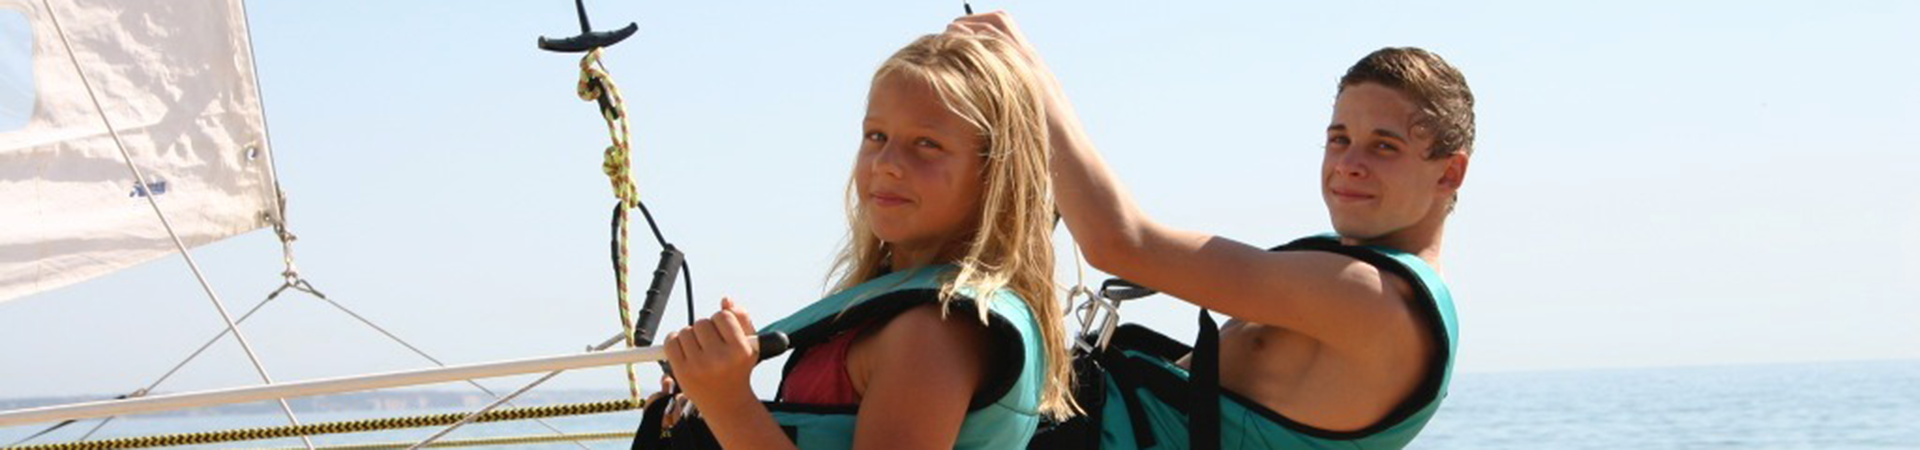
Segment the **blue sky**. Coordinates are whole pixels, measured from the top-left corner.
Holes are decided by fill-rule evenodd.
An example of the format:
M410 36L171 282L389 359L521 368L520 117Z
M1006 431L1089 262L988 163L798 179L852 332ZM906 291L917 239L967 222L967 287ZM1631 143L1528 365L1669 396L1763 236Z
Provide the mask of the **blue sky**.
M1011 9L1071 92L1103 153L1147 211L1163 222L1265 245L1328 229L1313 178L1336 79L1355 59L1382 46L1414 45L1437 51L1464 71L1478 98L1478 145L1460 207L1449 225L1445 257L1464 326L1459 368L1465 372L1911 358L1920 353L1920 158L1913 123L1920 120L1920 61L1911 57L1913 3L1629 2L1570 7L1529 2L1313 4L1237 3L977 2L976 9ZM534 37L578 31L569 2L416 3L263 1L248 5L274 146L290 205L301 269L319 289L450 362L472 362L571 352L617 331L605 244L610 192L598 166L606 134L591 105L573 97L577 58L534 50ZM774 2L752 5L589 1L600 29L638 21L642 32L606 57L633 109L638 185L670 238L689 253L703 312L730 294L766 322L817 298L845 226L840 203L871 71L893 50L959 14L958 2ZM0 396L121 393L146 384L219 328L219 320L177 257L0 307ZM276 377L289 380L418 367L427 364L322 303L294 296L276 302L245 328ZM232 310L243 310L279 284L279 248L268 232L255 232L195 251ZM167 390L252 384L253 374L230 341L187 369ZM1181 337L1192 335L1192 307L1163 298L1125 307L1122 315ZM624 377L603 369L560 377L556 387L619 389ZM756 380L767 395L777 366L765 366ZM654 247L636 233L642 268Z

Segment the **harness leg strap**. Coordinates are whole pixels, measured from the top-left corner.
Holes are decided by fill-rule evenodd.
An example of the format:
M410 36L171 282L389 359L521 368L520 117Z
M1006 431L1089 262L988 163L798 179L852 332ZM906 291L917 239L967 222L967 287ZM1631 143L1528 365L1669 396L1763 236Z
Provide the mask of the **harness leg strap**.
M667 449L669 444L664 434L663 423L666 410L673 402L670 394L648 404L643 409L642 418L631 445L631 450L644 450Z
M1193 394L1190 398L1189 415L1189 450L1218 450L1221 445L1221 419L1219 373L1219 334L1217 325L1207 310L1201 309L1199 316L1200 333L1196 341L1192 359L1191 378Z

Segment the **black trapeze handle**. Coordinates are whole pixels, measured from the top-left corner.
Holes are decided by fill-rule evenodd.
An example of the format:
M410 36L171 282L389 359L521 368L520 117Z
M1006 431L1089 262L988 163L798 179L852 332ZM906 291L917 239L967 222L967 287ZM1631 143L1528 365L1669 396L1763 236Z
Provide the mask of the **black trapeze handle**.
M662 250L659 262L653 274L642 308L637 315L634 329L636 346L651 346L659 330L659 324L670 298L676 281L684 265L684 254L671 244L666 244ZM760 351L759 359L763 361L784 353L790 349L790 339L784 332L773 331L756 335L758 347ZM671 376L671 367L663 359L660 364L665 372Z
M651 346L659 330L659 324L667 306L677 278L685 262L684 254L672 245L667 243L661 251L660 258L648 289L641 309L638 313L634 327L636 346Z

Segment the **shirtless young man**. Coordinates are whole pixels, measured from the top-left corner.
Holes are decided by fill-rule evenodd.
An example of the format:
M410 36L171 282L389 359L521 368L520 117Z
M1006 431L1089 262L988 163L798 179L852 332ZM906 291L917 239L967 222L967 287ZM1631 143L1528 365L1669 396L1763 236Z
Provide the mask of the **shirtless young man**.
M1430 275L1414 281L1346 255L1319 251L1275 252L1208 233L1171 227L1151 219L1130 197L1099 155L1053 76L1007 15L994 13L961 18L950 28L994 35L1019 43L1046 78L1056 202L1088 262L1105 271L1233 318L1219 332L1219 385L1284 418L1282 431L1347 441L1385 432L1405 436L1378 447L1399 447L1415 435L1444 395L1445 371L1451 364L1451 303L1436 270L1441 266L1443 229L1466 175L1474 137L1473 96L1460 72L1436 55L1417 48L1386 48L1365 56L1340 79L1326 137L1319 187L1340 244L1396 255Z

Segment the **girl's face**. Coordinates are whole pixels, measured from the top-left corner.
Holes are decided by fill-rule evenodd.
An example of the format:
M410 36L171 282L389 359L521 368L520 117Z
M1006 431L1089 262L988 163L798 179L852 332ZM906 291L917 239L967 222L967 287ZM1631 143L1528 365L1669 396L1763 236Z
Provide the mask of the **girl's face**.
M933 87L917 76L894 73L876 80L871 88L867 112L862 127L862 140L853 174L860 204L858 210L878 238L887 244L896 257L895 268L901 268L899 257L909 257L923 263L942 252L948 244L965 238L978 222L983 188L984 142L977 129L963 118L948 110Z

